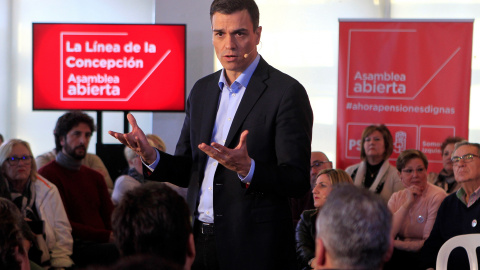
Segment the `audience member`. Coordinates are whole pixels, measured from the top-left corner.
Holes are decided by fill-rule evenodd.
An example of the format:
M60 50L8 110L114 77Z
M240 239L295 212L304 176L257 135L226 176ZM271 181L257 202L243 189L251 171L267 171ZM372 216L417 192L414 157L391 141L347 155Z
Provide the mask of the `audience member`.
M166 152L167 149L165 144L164 142L158 135L154 134L146 134L146 136L150 144L151 145L155 147L159 150L163 152Z
M314 204L315 209L305 211L301 214L301 218L296 229L296 240L297 260L303 270L308 270L316 267L315 252L315 234L316 236L315 221L320 209L324 204L333 186L342 183L353 183L351 178L345 171L338 169L326 169L319 172L316 179L316 183L314 183L312 192Z
M382 265L389 260L393 250L393 241L391 234L392 215L383 198L366 190L352 185L337 185L331 192L317 218L316 227L317 231L316 246L316 261L317 269L367 269L371 270L382 269Z
M39 173L55 184L59 191L72 227L72 233L74 241L73 259L76 265L83 266L91 263L96 264L108 264L114 262L118 257L118 251L113 243L113 236L111 228L111 214L113 210L113 205L104 180L100 173L81 164L81 160L85 157L90 139L95 129L93 119L83 112L73 111L64 114L58 119L55 130L55 140L58 148L56 159L39 169Z
M73 240L71 234L71 227L66 214L58 191L56 186L37 174L36 165L29 144L25 141L16 139L12 139L5 142L0 148L0 165L2 174L5 178L3 188L0 192L0 196L12 200L18 208L30 227L32 231L36 236L37 242L43 253L39 263L57 268L70 267L74 264L69 256L72 255L72 250Z
M361 186L379 194L387 203L393 193L402 189L403 187L396 168L387 161L393 152L393 141L391 133L385 125L372 125L365 128L362 134L361 145L361 162L347 168L346 172L350 174L356 186Z
M112 192L113 188L113 183L109 173L106 167L100 157L95 154L87 153L83 159L81 160L81 164L85 166L95 170L101 174L104 178L105 182L110 193ZM58 149L54 149L50 151L36 157L37 168L40 169L45 165L52 161L56 158L57 151L62 151Z
M393 214L393 221L392 236L395 238L394 243L394 251L391 260L385 265L384 269L389 270L396 269L400 270L409 269L417 269L421 270L420 256L419 252L425 241L429 236L436 218L438 208L446 196L445 190L428 183L427 178L428 160L424 153L418 150L409 149L402 152L397 159L396 166L400 174L401 181L406 188L393 194L388 203L389 208Z
M149 143L152 146L165 153L167 149L165 144L163 140L157 135L153 134L147 134L146 136ZM183 188L169 182L165 182L165 184L172 188L174 190L178 193L184 198L186 199L187 197L187 193L188 189L187 188Z
M455 180L452 163L451 159L454 148L455 143L460 142L466 140L461 137L447 137L441 146L442 159L443 163L443 168L439 173L431 172L428 177L428 181L433 184L440 187L445 190L449 194L457 191L460 186Z
M146 182L145 181L143 173L142 163L140 158L131 148L125 147L124 151L124 155L126 159L129 166L127 173L120 176L115 180L114 188L112 194L112 200L115 206L120 202L123 196L126 192L135 188Z
M28 248L30 243L23 234L21 226L22 217L16 206L10 201L4 198L0 198L0 269L17 270L30 270L30 265L28 257Z
M300 215L306 210L313 209L315 208L313 201L312 192L313 188L315 185L318 173L323 170L332 168L332 162L328 158L323 152L311 152L310 171L310 183L311 187L309 191L302 197L298 198L292 198L291 201L292 216L294 227L296 227L300 219Z
M115 239L122 256L128 256L142 254L156 256L180 265L184 265L184 269L190 269L195 256L195 250L189 211L188 207L184 199L180 195L163 183L158 183L150 182L136 188L127 192L113 212L112 222Z
M436 260L439 249L446 241L455 236L459 235L475 233L480 233L480 225L478 225L480 218L480 144L464 141L455 144L452 160L455 179L460 185L458 191L447 196L439 207L434 225L429 237L425 242L421 252L421 258L423 261L422 269L434 268L436 264ZM470 269L465 251L462 249L454 249L449 258L448 269L453 269L457 270Z

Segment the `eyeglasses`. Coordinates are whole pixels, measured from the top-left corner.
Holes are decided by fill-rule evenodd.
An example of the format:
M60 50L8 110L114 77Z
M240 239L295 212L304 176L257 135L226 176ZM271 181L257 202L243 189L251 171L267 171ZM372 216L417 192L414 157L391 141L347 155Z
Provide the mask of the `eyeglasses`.
M457 156L452 157L451 160L453 164L454 165L458 165L459 161L463 159L465 163L471 162L475 156L476 157L478 158L480 156L473 154L466 154L462 156L461 157Z
M410 175L415 171L418 173L416 174L421 174L425 172L427 170L424 168L417 168L416 170L412 169L402 169L402 173L407 174L405 175Z
M33 156L23 156L19 157L9 157L5 160L7 161L9 165L14 165L12 166L18 165L20 160L24 162L24 164L30 164L33 158Z
M317 168L323 165L323 164L330 163L332 162L330 161L323 161L325 162L315 161L317 162L313 162L313 165L312 163L310 167L311 169L313 168Z

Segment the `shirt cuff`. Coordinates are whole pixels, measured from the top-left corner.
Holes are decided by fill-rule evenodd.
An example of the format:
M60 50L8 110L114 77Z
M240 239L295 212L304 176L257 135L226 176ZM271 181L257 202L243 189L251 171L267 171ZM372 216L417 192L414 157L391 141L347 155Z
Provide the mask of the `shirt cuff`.
M158 150L159 149L154 148L156 152L156 159L153 163L149 165L144 162L143 158L140 157L141 162L142 162L152 173L158 164L160 160L160 154Z
M246 184L251 182L251 180L252 180L255 168L255 162L252 158L251 161L251 166L249 172L246 177L242 178L242 176L238 174L237 174L241 181L242 182Z

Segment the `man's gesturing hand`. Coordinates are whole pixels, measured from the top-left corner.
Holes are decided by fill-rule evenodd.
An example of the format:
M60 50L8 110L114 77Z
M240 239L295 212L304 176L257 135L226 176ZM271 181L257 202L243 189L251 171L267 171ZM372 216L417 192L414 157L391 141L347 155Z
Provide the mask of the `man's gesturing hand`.
M214 142L212 142L210 146L204 143L200 144L198 148L212 158L216 160L226 168L236 172L243 177L247 176L250 169L251 163L251 159L248 154L246 141L248 133L248 130L246 130L241 133L239 144L233 149L230 149L224 146Z
M119 141L133 150L148 164L152 164L156 159L156 152L154 148L149 144L147 139L144 133L138 126L136 120L133 115L129 113L127 116L129 122L132 127L132 131L129 133L121 133L110 131L108 133Z

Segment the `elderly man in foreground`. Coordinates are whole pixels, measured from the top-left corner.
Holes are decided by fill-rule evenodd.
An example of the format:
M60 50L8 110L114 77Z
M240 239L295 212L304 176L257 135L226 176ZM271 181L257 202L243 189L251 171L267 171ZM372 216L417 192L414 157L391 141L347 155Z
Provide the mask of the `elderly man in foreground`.
M392 224L392 215L383 199L377 195L365 189L350 185L338 185L331 192L317 218L316 226L317 232L316 249L317 269L382 269L383 264L390 259L393 251L393 240L390 233Z
M438 251L445 242L451 238L458 235L476 233L480 233L480 225L478 225L480 218L480 144L464 141L455 144L455 149L453 153L452 160L455 179L460 185L460 189L455 193L451 194L445 198L438 211L436 220L430 235L426 241L422 249L423 269L435 267ZM448 268L457 270L470 269L468 262L467 256L464 250L456 249L450 254Z

